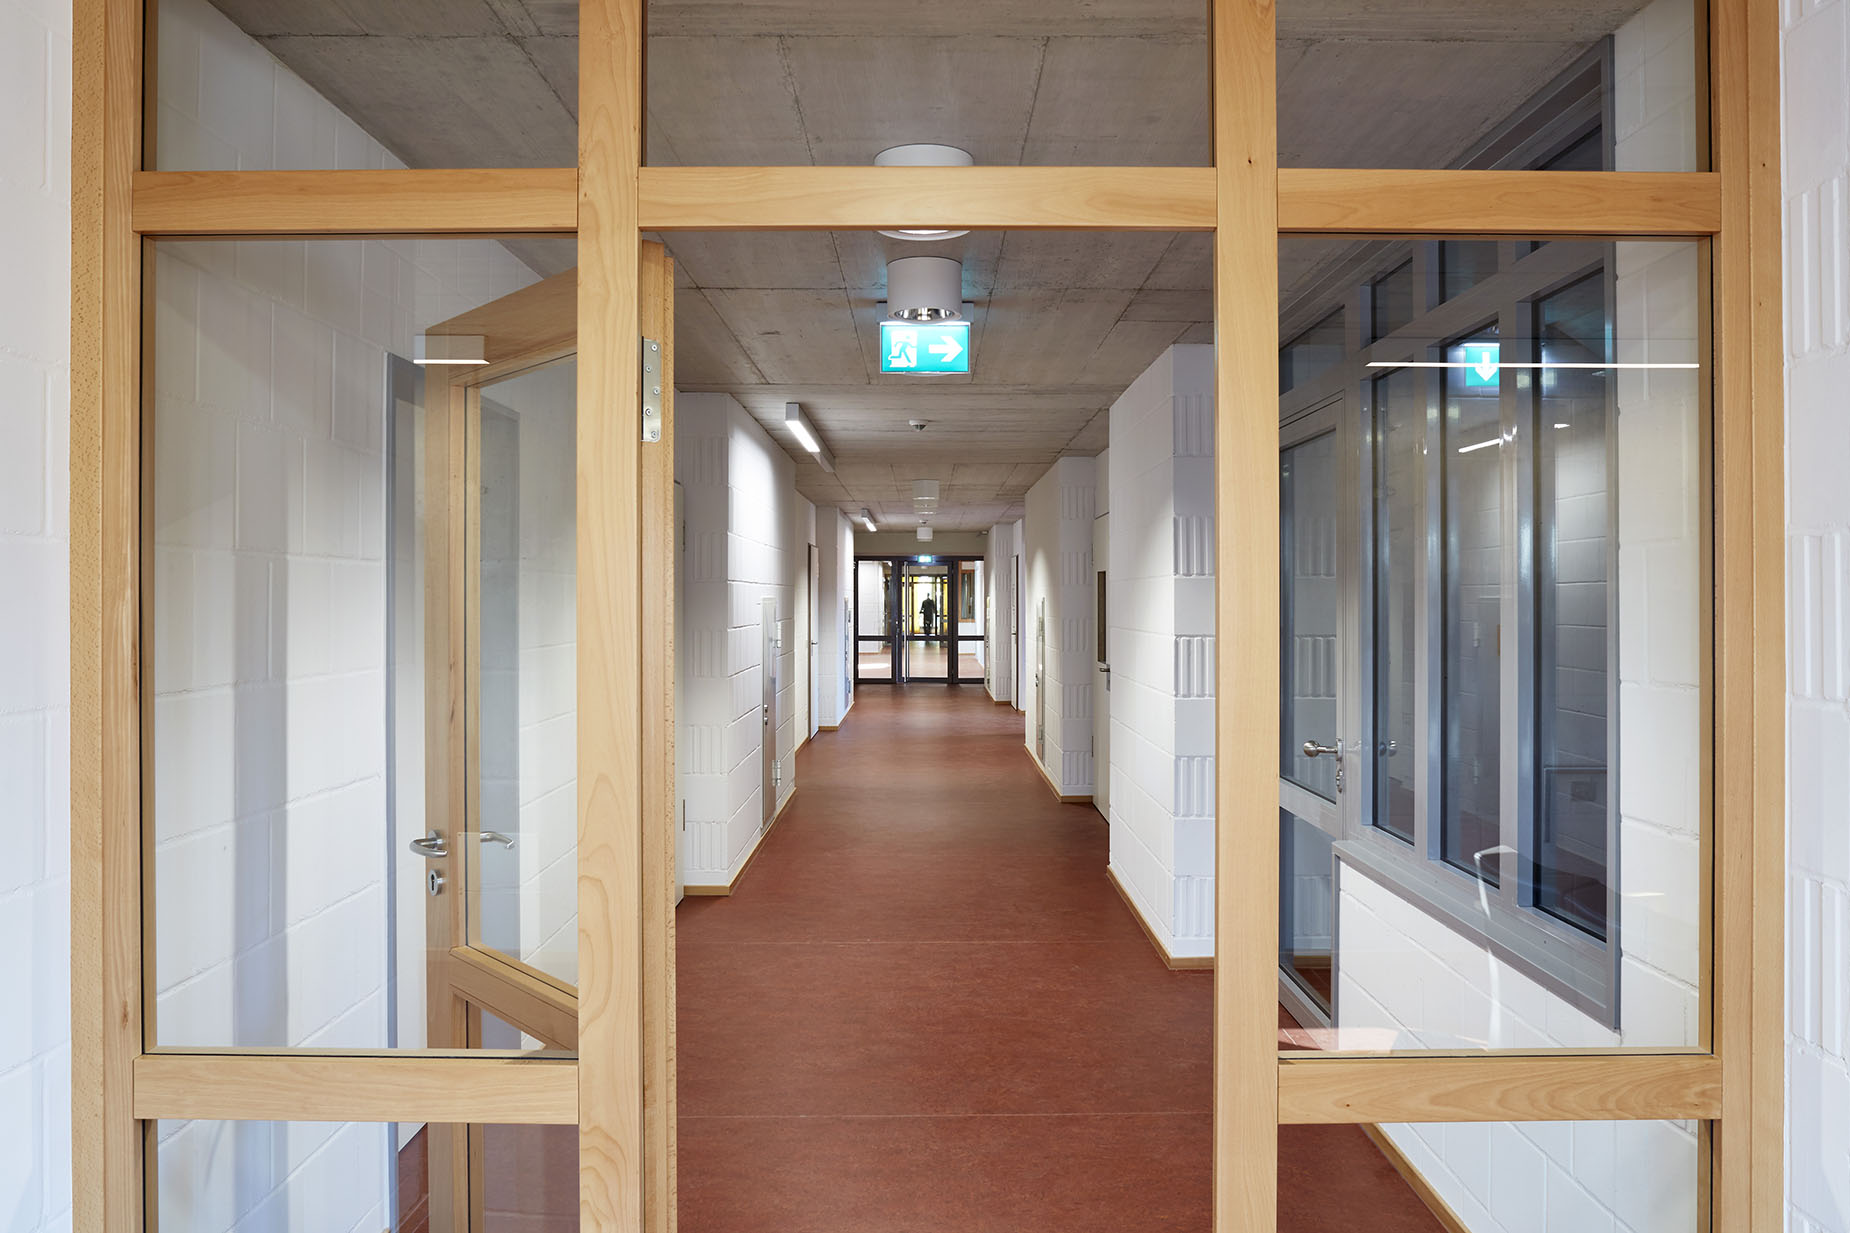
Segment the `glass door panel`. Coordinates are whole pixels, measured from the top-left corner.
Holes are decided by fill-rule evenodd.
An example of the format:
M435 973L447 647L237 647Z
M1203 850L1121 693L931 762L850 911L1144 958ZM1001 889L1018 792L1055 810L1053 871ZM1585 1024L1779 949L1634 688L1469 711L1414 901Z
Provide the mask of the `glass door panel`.
M1335 917L1335 838L1319 826L1281 808L1280 863L1280 969L1294 988L1287 990L1286 1009L1305 1028L1328 1027L1333 1013ZM1295 991L1302 1002L1295 1007L1289 994Z
M898 678L895 638L896 619L893 598L895 583L894 562L863 559L856 562L856 650L855 679L859 681L892 682Z
M570 985L577 980L575 697L575 362L568 359L485 384L476 390L476 547L475 648L476 792L463 855L469 894L469 940Z
M1281 450L1281 758L1280 779L1325 800L1334 801L1341 788L1340 634L1343 596L1337 565L1337 457L1335 432L1326 430Z
M905 561L900 563L901 616L906 651L902 680L940 683L952 680L951 650L955 643L955 613L952 606L950 563Z

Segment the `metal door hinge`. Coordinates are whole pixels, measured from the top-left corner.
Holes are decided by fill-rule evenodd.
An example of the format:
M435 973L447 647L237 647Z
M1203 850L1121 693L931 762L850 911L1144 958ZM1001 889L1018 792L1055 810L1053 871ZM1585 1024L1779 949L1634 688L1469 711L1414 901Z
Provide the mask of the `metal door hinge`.
M773 788L781 788L781 760L774 760L773 765Z
M647 444L661 441L663 418L664 375L664 358L659 340L643 338L641 342L642 363L641 370L642 416L641 440Z

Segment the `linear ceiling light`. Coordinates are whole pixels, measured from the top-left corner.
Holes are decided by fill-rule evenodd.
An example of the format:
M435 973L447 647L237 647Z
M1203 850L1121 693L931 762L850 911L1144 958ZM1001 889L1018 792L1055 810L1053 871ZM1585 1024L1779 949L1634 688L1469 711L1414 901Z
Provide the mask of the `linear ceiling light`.
M815 459L826 472L835 473L835 464L833 458L823 446L815 427L807 420L797 402L787 402L785 421L787 426L798 441Z
M860 512L859 519L869 533L876 533L877 527L868 508L864 507Z
M878 153L874 161L877 167L900 166L970 166L975 161L970 153L960 148L941 144L916 143L891 147ZM967 230L930 229L881 230L881 235L891 238L917 242L926 242L954 239L968 234Z
M420 334L414 340L412 363L423 366L466 365L480 366L488 363L485 354L485 335L428 335Z

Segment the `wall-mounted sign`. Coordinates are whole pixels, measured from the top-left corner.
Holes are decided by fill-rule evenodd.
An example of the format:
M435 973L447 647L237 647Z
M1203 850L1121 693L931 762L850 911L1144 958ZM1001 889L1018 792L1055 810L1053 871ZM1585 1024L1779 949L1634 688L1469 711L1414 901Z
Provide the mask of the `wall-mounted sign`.
M1465 388L1485 388L1499 386L1500 344L1479 344L1473 343L1464 345L1461 349L1464 353Z
M946 373L961 374L970 372L969 343L969 324L965 321L929 323L883 320L881 324L881 373Z

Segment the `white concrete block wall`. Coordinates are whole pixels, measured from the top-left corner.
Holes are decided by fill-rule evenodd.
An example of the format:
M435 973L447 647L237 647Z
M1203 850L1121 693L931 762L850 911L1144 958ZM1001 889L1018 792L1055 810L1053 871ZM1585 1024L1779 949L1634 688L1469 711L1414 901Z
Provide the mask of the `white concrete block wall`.
M1002 523L992 527L987 538L985 568L991 602L991 619L986 628L986 686L993 701L1018 703L1016 672L1017 665L1015 620L1017 567L1020 550L1018 523Z
M680 760L686 787L687 819L683 842L684 882L698 886L728 884L749 858L766 825L762 796L762 601L775 599L779 642L773 732L782 771L778 808L796 788L794 753L799 740L797 699L807 693L807 656L798 652L800 628L796 601L806 566L811 506L796 494L792 460L729 395L677 394L677 477L683 485L687 535L682 662L686 749Z
M1110 536L1107 603L1112 674L1109 805L1111 867L1149 926L1173 956L1207 956L1213 954L1213 591L1212 554L1213 466L1213 351L1209 345L1174 346L1128 388L1110 410Z
M841 511L825 507L816 510L816 540L820 572L818 587L818 643L816 650L818 712L815 722L824 727L839 726L852 703L854 656L853 627L854 527Z
M1027 702L1025 737L1029 751L1037 750L1037 725L1044 736L1039 755L1044 769L1062 795L1088 796L1093 791L1091 698L1094 656L1091 552L1096 468L1092 457L1066 457L1060 459L1027 493L1022 552L1026 576L1022 622L1026 648L1025 695ZM1037 637L1045 640L1042 681L1036 686Z
M1789 1233L1850 1233L1850 770L1850 502L1843 479L1850 471L1850 421L1845 417L1844 390L1850 387L1850 255L1846 200L1850 190L1850 4L1843 0L1790 0L1782 6L1785 128L1784 173L1786 270L1788 602L1788 921L1787 1172Z
M19 1233L69 1228L71 1201L69 1084L69 832L68 419L70 6L51 0L0 0L0 82L6 82L7 106L0 113L0 260L8 290L0 298L0 581L9 599L0 605L0 644L8 647L0 681L0 844L9 855L0 878L0 935L9 939L0 976L17 993L0 1019L0 1144L0 1212Z

